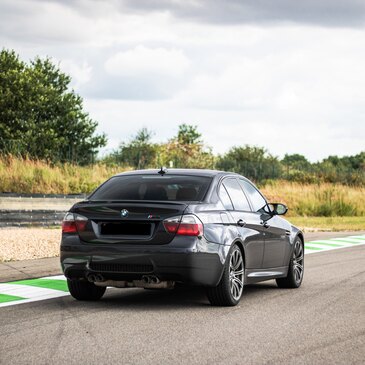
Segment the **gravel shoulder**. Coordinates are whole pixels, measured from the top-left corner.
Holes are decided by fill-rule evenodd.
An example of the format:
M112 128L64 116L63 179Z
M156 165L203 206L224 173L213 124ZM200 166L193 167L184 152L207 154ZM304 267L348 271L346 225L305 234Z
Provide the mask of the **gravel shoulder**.
M59 248L61 237L61 228L54 229L40 228L2 228L0 231L0 262L14 261L36 259L50 257L54 257L59 255Z

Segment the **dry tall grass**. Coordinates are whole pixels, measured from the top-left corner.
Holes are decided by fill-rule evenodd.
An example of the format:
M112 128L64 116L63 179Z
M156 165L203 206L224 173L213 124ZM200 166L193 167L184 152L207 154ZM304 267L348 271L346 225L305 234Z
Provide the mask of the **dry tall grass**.
M320 184L305 184L283 181L277 181L263 187L262 190L268 199L272 202L281 202L285 204L289 207L288 216L365 216L365 187L356 187L337 184L324 183Z
M0 157L0 192L33 193L56 193L60 194L89 193L101 183L111 176L124 170L117 167L111 167L101 164L96 164L92 166L83 167L67 164L51 165L43 161L37 161L26 159L22 159L11 157ZM365 187L351 187L343 185L326 183L320 184L305 184L283 181L274 181L261 188L264 193L271 202L281 202L287 204L289 208L288 216L365 216Z
M88 193L112 175L122 171L121 169L114 167L109 167L100 164L96 164L92 166L82 167L70 164L51 165L43 161L17 158L10 156L5 157L0 157L0 192L33 193L42 193L46 194L55 193L59 194Z

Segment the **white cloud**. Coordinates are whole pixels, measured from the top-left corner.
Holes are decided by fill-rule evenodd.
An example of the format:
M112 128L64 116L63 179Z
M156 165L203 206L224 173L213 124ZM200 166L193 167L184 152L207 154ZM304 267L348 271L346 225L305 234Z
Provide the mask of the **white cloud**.
M186 71L190 63L188 58L184 54L182 50L173 48L169 49L159 47L157 48L149 48L138 44L135 48L120 52L117 53L108 59L105 64L105 68L109 74L117 76L132 77L139 77L155 75L180 76Z
M92 77L92 68L87 61L83 61L82 63L78 63L70 59L63 59L60 63L60 67L62 71L72 76L72 83L75 88L79 88L90 81Z
M325 18L322 25L319 12L313 23L305 18L295 23L295 17L290 22L275 18L277 9L259 22L239 22L244 13L230 22L233 2L229 12L225 11L224 26L220 22L219 1L207 16L193 14L195 8L184 2L178 2L179 10L167 10L157 2L145 1L142 9L137 6L142 2L98 1L71 1L1 0L0 5L0 43L7 48L14 48L25 61L37 55L49 56L59 61L62 69L73 77L72 84L85 100L86 109L99 123L99 131L106 131L110 139L110 147L114 147L145 125L156 131L155 140L164 140L175 134L179 123L197 124L207 142L218 152L223 152L233 145L248 143L265 146L275 154L302 153L315 161L330 154L352 154L364 149L365 131L365 47L365 29L359 20L363 15L356 16L355 27L350 27L352 11L346 15L346 28L334 27L336 23ZM285 19L290 20L292 11L285 14Z

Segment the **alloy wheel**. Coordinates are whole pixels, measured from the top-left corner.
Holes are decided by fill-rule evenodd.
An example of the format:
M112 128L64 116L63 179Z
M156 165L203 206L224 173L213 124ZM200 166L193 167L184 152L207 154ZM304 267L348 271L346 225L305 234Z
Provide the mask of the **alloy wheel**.
M293 254L293 266L294 278L297 283L300 283L302 279L303 275L304 267L303 262L304 264L304 251L302 243L300 240L297 240L294 247Z
M229 280L231 295L235 300L239 300L242 294L244 283L244 266L242 254L241 250L237 246L232 253L230 260L229 273Z

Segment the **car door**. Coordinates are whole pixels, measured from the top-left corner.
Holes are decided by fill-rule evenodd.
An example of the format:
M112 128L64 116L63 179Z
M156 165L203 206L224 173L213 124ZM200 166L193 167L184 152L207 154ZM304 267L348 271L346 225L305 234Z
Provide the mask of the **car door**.
M232 203L232 209L230 211L240 236L245 248L245 255L246 269L260 269L262 264L264 249L264 238L263 233L264 229L260 222L260 215L252 211L248 200L235 177L228 177L223 180L221 188L225 189Z
M265 244L263 264L263 268L269 268L282 267L286 265L285 260L287 253L290 248L290 231L283 219L277 216L272 216L266 223Z
M257 212L260 216L260 222L264 230L263 234L264 236L264 252L262 266L264 269L284 266L284 260L289 242L289 238L287 235L287 229L285 229L284 221L279 217L270 215L266 212L267 201L259 191L248 181L243 179L239 179L240 184L250 200L253 210Z

